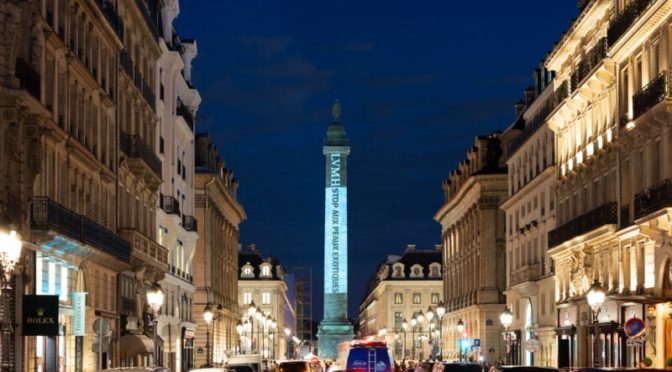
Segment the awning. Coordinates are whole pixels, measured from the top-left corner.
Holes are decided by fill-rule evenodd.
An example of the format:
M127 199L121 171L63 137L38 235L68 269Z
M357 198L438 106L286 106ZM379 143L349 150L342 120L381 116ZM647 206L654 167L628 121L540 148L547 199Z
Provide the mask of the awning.
M153 341L148 337L142 334L134 335L136 334L127 334L122 336L120 341L121 353L123 355L132 356L140 354L153 354Z

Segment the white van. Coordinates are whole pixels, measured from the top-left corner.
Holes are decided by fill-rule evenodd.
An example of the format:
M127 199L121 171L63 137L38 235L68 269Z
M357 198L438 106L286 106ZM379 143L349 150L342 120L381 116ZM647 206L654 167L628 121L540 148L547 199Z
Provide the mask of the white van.
M236 372L266 372L268 368L264 368L261 358L257 353L252 355L235 355L228 358L225 368L229 370L233 370Z

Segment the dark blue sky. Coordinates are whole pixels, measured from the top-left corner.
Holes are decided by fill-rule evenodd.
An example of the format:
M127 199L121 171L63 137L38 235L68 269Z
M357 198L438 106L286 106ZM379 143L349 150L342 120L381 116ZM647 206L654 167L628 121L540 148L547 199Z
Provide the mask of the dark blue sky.
M197 130L210 132L227 164L240 181L239 195L249 219L241 225L241 243L256 243L263 253L278 257L284 266L313 266L314 318L322 319L322 283L324 191L324 163L321 148L326 129L331 120L330 107L336 97L342 103L342 119L351 140L352 153L349 159L349 310L355 316L367 282L377 263L389 254L400 254L409 242L427 249L440 242L440 227L432 218L442 202L441 182L465 155L475 136L506 127L513 118L513 104L522 97L522 90L531 83L532 72L577 15L576 0L461 1L265 1L183 0L177 24L181 36L197 38L199 54L194 63L194 81L203 98Z

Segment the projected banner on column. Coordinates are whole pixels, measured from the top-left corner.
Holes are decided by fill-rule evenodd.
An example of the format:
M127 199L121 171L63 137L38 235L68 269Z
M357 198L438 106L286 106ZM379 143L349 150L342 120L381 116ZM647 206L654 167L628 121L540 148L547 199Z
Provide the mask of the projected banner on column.
M325 288L325 293L347 293L347 187L327 187L325 197L325 278L324 282Z

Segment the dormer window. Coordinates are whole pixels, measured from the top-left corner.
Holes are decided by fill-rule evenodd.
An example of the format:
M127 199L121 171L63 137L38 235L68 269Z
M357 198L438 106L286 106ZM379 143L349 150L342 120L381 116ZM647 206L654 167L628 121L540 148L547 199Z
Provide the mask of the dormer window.
M243 278L254 278L254 273L253 268L248 261L244 267L243 265L241 276Z
M271 276L271 266L268 264L262 264L261 269L261 277L264 278L270 278Z
M439 263L432 263L431 265L430 263L430 268L429 277L434 278L440 278L441 276L441 271L440 269L441 267Z
M421 265L416 264L411 267L411 278L422 278L424 277L423 270Z
M399 263L395 264L394 263L393 270L393 275L392 273L393 278L402 278L405 276L404 273L404 265Z

